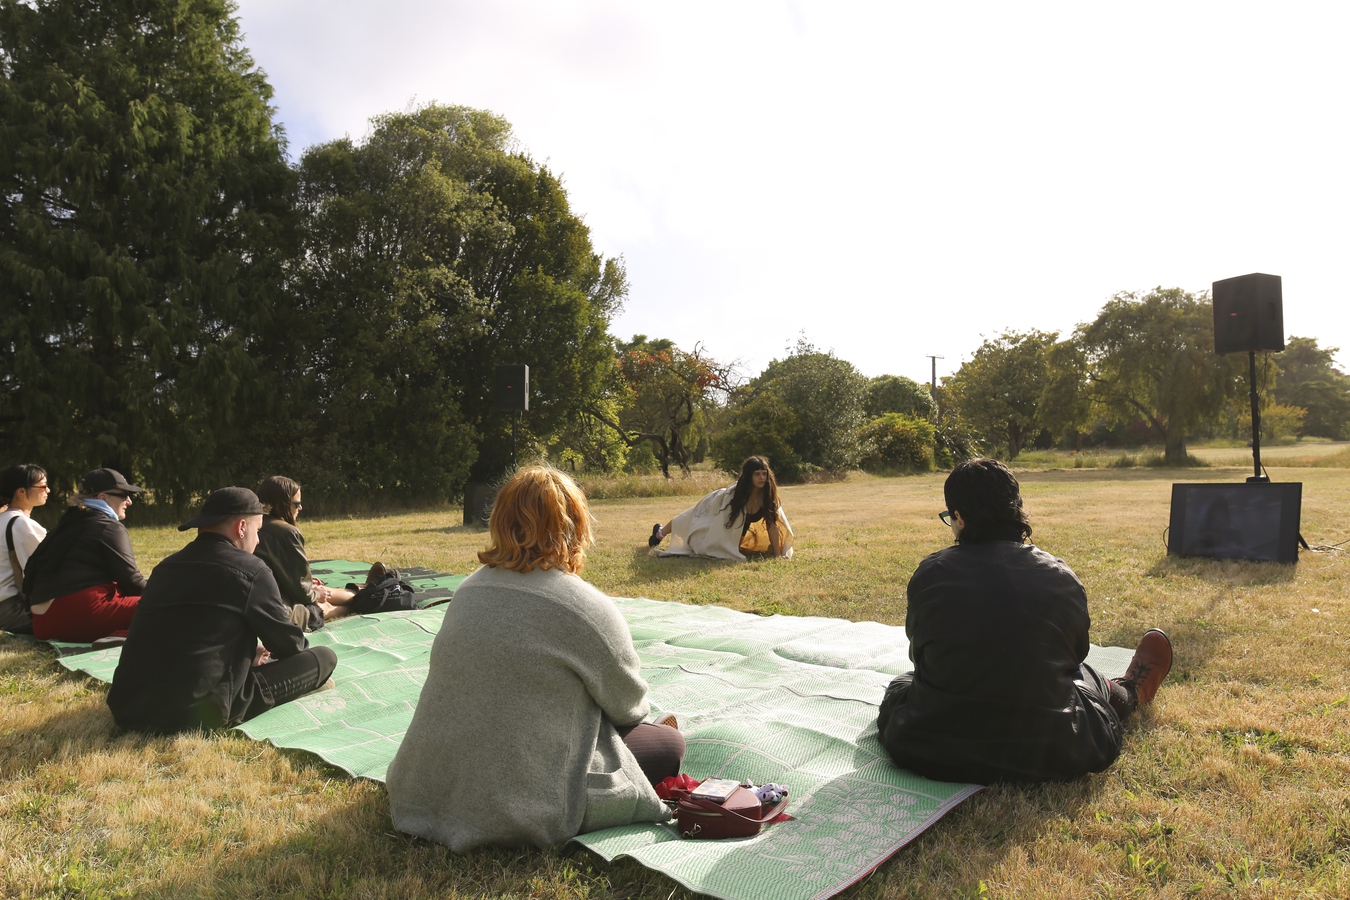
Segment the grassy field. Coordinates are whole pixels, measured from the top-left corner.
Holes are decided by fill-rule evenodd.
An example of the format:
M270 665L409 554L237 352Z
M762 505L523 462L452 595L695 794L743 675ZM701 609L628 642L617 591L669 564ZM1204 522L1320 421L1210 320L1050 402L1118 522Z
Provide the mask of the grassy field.
M1070 562L1089 588L1094 642L1131 646L1149 625L1169 630L1177 649L1176 667L1155 703L1129 726L1123 756L1108 772L1065 785L993 788L966 802L848 895L875 897L1350 897L1350 684L1346 563L1338 553L1305 554L1297 566L1170 559L1162 539L1172 480L1241 480L1245 470L1086 469L1027 472L1021 477L1038 545ZM580 849L481 852L464 857L393 832L382 786L349 780L314 759L226 734L158 739L117 733L106 710L104 685L63 673L46 650L0 636L0 897L223 897L384 898L474 896L670 899L686 891L633 863L607 866ZM666 520L689 501L680 497L597 501L598 543L584 575L611 594L724 605L755 612L830 616L904 624L906 583L915 563L950 540L935 514L943 507L940 474L786 488L783 500L798 536L796 560L744 564L651 558L644 543L653 522ZM458 509L363 519L303 522L312 556L374 559L461 572L472 569L484 534L460 527ZM1350 472L1343 468L1270 469L1273 478L1304 481L1303 532L1314 546L1346 540ZM144 571L186 541L173 529L131 529Z

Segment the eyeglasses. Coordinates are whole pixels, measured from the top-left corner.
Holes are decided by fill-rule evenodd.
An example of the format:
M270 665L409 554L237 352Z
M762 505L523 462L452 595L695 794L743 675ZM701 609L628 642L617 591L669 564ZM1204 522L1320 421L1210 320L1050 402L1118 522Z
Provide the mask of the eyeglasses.
M949 527L953 524L953 520L951 512L947 510L944 510L938 513L938 516L944 525Z

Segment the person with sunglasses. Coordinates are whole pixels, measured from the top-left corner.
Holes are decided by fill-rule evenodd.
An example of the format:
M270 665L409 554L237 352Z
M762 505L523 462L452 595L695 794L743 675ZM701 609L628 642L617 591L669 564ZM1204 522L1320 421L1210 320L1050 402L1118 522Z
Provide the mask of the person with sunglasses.
M133 549L123 521L135 495L144 489L129 483L116 469L98 468L81 478L80 491L57 525L30 557L25 574L25 591L31 605L34 637L40 640L107 644L122 643L146 583L138 567Z
M264 480L257 491L257 496L268 511L258 532L259 540L255 554L265 562L274 574L283 598L290 607L292 621L309 633L322 627L325 621L344 615L355 594L350 590L329 587L312 575L306 552L304 538L297 525L297 518L303 508L301 486L289 477L274 475Z
M1069 780L1108 768L1122 751L1122 724L1139 706L1151 702L1172 664L1172 645L1162 630L1150 629L1144 635L1123 678L1109 679L1085 662L1089 649L1089 616L1085 588L1066 563L1028 543L1032 531L1014 474L995 459L972 459L956 466L944 484L946 507L939 515L957 543L922 560L909 582L905 630L914 671L896 677L885 691L877 722L880 741L896 764L935 781L982 783Z
M24 570L31 556L46 535L46 529L31 518L31 510L46 504L50 491L45 470L35 464L23 464L9 467L0 473L0 497L6 504L0 515L0 530L4 535L6 553L0 557L0 629L14 633L31 634L31 616L22 593Z

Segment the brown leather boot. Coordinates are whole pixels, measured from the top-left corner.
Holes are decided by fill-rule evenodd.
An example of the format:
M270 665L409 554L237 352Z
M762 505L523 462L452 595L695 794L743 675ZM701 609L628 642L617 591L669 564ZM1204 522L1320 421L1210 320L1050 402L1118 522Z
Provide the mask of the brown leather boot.
M377 560L371 567L368 573L365 584L369 586L378 584L386 578L389 572L388 568L381 562Z
M1134 693L1138 705L1144 705L1152 701L1160 685L1170 671L1173 660L1173 650L1170 640L1164 632L1155 628L1147 631L1139 643L1126 673L1118 682Z

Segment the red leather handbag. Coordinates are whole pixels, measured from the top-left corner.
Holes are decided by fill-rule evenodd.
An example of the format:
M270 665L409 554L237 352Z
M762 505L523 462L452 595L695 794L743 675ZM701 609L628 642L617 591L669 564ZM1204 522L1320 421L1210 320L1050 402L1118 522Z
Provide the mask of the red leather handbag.
M711 839L745 837L758 834L763 825L773 820L784 811L788 802L787 796L765 812L755 793L741 786L734 791L721 803L686 796L679 800L676 811L678 828L683 838Z

